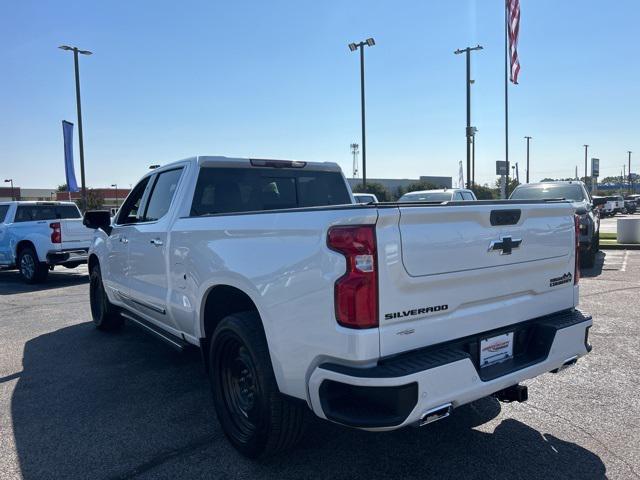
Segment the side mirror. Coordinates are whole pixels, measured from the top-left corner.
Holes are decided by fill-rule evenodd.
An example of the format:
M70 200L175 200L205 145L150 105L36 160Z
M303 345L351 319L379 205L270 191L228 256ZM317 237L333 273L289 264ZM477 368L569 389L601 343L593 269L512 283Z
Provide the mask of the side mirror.
M587 213L587 209L584 207L577 207L575 213L578 215L583 215Z
M83 224L87 227L93 229L100 229L104 231L109 235L112 232L110 211L94 210L85 212L83 220Z

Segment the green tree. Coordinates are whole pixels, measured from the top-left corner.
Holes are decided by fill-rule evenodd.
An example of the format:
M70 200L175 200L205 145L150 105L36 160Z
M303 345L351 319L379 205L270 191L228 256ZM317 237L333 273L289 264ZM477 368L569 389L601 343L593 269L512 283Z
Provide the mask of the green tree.
M99 210L103 208L104 203L104 199L102 195L97 191L93 189L87 189L87 205L85 209L84 207L82 198L76 200L76 202L81 211L92 210Z
M499 189L494 189L490 188L487 184L483 185L479 185L475 184L472 189L475 195L478 200L489 200L499 198Z
M66 183L65 183L57 186L57 192L66 192L68 188Z
M391 194L387 188L383 185L379 183L375 182L368 182L364 188L361 183L357 185L352 189L354 193L367 193L374 194L379 201L392 201Z

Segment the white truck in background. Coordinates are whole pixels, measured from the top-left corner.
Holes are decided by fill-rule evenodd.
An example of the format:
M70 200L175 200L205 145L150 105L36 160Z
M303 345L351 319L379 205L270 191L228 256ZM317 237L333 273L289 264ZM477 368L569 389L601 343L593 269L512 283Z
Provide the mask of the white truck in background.
M195 157L152 170L135 186L112 222L109 212L86 212L84 222L97 231L89 252L91 310L94 323L100 330L116 330L128 319L180 350L191 344L201 349L213 389L213 403L227 439L242 453L250 457L266 456L293 446L302 435L306 411L342 425L369 430L391 430L411 425L424 425L449 415L456 407L492 394L505 401L526 401L527 389L518 382L570 366L591 350L587 336L593 320L576 309L579 296L577 225L572 205L564 201L467 201L356 204L337 164L219 157Z
M87 254L94 232L83 225L82 216L76 204L72 202L39 202L13 201L0 203L0 268L18 268L23 279L28 283L37 283L45 281L50 270L59 265L69 268L74 268L87 261Z

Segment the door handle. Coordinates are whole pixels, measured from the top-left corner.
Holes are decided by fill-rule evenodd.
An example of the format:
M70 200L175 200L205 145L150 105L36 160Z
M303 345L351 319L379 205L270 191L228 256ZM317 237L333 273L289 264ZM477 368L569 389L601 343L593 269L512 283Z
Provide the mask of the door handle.
M158 239L154 239L150 240L150 243L156 246L162 246L163 244L162 240Z
M125 237L120 237L120 242L125 244L128 243L128 239Z

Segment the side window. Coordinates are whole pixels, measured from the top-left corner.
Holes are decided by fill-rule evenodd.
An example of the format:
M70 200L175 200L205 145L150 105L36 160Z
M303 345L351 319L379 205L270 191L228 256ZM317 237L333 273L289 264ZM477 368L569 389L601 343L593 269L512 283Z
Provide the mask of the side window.
M9 205L0 205L0 223L4 223L6 218L7 212L8 214Z
M462 193L463 199L466 201L474 201L473 195L469 192L465 192L467 191L463 192Z
M54 206L44 205L23 205L18 207L16 215L15 222L20 222L39 221L56 219L56 210Z
M175 169L160 173L157 177L153 186L144 217L144 221L154 221L160 219L168 212L178 184L183 169Z
M121 207L118 215L117 224L129 224L139 222L139 208L140 208L143 195L150 177L146 177L136 185Z
M462 196L461 192L456 192L454 197L454 201L460 201L464 200L463 196Z

